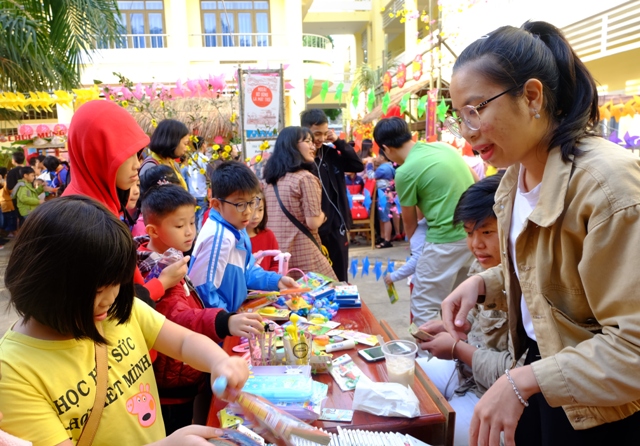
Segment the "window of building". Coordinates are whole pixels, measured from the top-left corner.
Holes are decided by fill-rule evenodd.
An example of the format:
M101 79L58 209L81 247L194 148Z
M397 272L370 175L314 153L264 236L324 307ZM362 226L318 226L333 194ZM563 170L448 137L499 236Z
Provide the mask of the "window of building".
M203 35L203 45L207 47L225 46L223 47L238 46L249 47L270 45L269 26L269 1L207 1L201 0L201 8Z
M118 1L118 7L120 11L119 20L121 27L121 32L122 38L116 44L115 48L161 48L166 47L166 40L164 18L164 5L162 0L141 0L137 1Z

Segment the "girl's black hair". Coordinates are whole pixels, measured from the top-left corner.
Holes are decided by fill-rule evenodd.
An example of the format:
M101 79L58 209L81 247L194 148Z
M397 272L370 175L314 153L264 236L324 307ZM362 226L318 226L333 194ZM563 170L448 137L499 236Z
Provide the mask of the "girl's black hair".
M189 130L185 124L177 120L171 119L165 119L159 123L151 136L150 140L149 149L158 155L163 158L176 158L175 154L175 150L182 139L189 134Z
M42 163L46 168L49 172L55 172L59 165L60 165L60 160L56 157L51 155L47 155L42 162Z
M598 100L596 84L586 67L573 50L561 31L553 25L542 21L534 22L528 21L519 28L505 26L497 29L488 35L472 43L459 56L453 68L454 72L470 62L478 62L474 68L491 81L506 88L517 87L510 95L517 96L522 94L522 86L530 79L537 79L542 83L544 90L544 109L555 126L549 144L549 149L560 145L563 159L567 162L573 154L578 156L580 152L576 145L579 139L587 135L594 134L599 120Z
M482 225L485 220L490 217L496 217L493 207L495 203L495 194L497 190L505 171L503 171L485 178L470 186L461 196L455 209L453 217L453 225L463 225L469 223L474 223L474 229Z
M168 215L174 212L180 207L189 205L195 208L196 204L195 198L179 185L169 184L151 186L141 197L142 202L141 207L145 224L152 222L159 222Z
M180 181L172 168L165 165L158 165L148 168L140 177L140 198L144 195L149 188L168 182L172 184L181 185Z
M267 205L263 191L260 191L260 195L262 200L261 203L263 207L263 217L260 223L256 226L255 230L256 234L266 229L268 221L267 206Z
M371 139L363 139L361 145L361 150L359 154L359 158L362 159L372 156L371 155L373 145L373 143Z
M311 135L310 129L304 127L291 126L283 129L279 134L275 143L273 151L264 168L263 177L267 184L276 184L279 179L291 172L296 172L303 169L313 171L314 167L314 163L307 163L302 156L298 149L298 143Z
M48 201L36 208L25 222L17 238L5 272L5 284L10 294L10 302L26 322L32 318L62 334L69 335L76 339L90 339L99 343L107 343L97 330L94 319L94 302L98 291L107 286L120 285L119 293L107 316L121 325L129 320L133 306L134 292L133 278L136 265L136 248L128 228L102 204L86 196L72 195Z

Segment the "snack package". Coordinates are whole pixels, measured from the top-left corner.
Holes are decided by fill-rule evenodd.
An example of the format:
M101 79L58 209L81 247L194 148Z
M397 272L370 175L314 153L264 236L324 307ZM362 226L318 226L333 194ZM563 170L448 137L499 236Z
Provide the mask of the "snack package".
M208 442L215 445L224 446L230 445L243 446L262 446L265 444L264 441L260 442L242 433L237 430L231 429L222 429L223 433L220 437L214 438L209 439Z
M145 283L155 278L159 277L164 268L182 259L184 254L178 250L173 248L169 248L158 260L156 264L150 271L145 278Z
M391 304L395 304L399 299L394 283L389 284L385 284L386 286L387 293Z

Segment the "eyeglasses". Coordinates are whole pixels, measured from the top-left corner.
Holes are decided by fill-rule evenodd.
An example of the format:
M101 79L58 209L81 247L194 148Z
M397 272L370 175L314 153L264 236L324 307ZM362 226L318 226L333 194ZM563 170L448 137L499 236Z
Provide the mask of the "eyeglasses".
M463 137L461 130L461 124L463 121L469 130L479 130L481 126L481 119L478 111L497 98L516 89L520 88L519 84L493 97L482 102L476 106L466 105L459 110L460 117L456 117L450 116L446 118L445 125L451 133L460 138Z
M245 212L247 208L251 209L255 209L259 204L261 202L261 198L256 196L253 200L245 202L241 202L235 203L228 201L225 200L221 198L218 198L219 201L235 206L237 211L241 213Z

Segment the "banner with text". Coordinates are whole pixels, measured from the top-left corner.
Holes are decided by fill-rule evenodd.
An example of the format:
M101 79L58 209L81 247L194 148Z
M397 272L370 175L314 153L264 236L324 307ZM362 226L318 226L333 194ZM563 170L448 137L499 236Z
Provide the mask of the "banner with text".
M258 138L265 138L274 137L278 130L278 124L280 112L280 87L281 81L279 75L270 75L248 74L245 79L244 104L244 126L245 136L247 139Z

